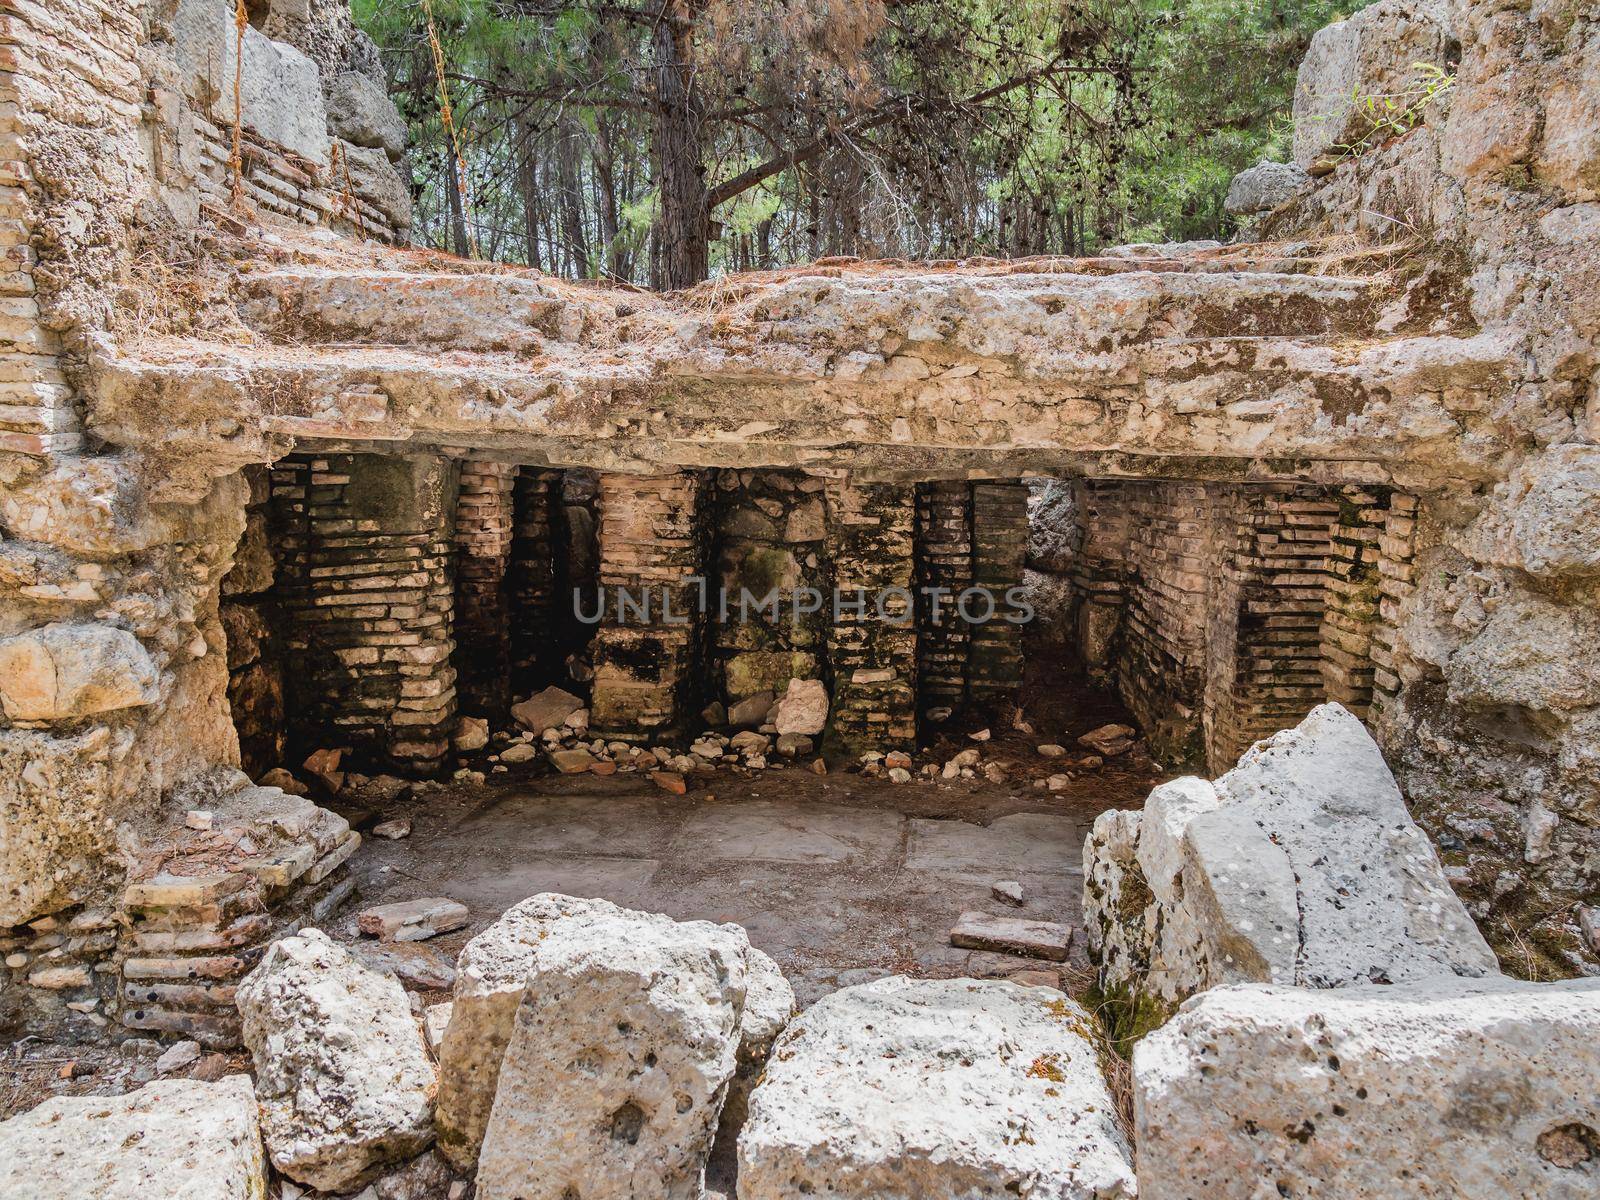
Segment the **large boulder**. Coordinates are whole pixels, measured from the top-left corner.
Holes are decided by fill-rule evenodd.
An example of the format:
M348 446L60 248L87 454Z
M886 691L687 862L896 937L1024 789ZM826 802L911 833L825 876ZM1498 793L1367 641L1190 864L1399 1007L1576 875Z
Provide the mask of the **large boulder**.
M382 149L359 147L341 142L341 160L350 173L349 185L355 195L371 204L397 232L403 233L410 229L413 220L410 188ZM344 186L344 180L335 178L333 182L336 191Z
M347 1191L369 1181L388 1163L408 1158L424 1150L433 1139L432 1106L437 1081L405 991L393 976L374 971L319 930L309 929L271 944L258 967L240 983L237 994L245 1041L254 1058L265 1138L274 1164L284 1175L322 1191Z
M810 1195L896 1200L950 1200L1014 1195L1043 1200L1130 1197L1136 1193L1129 1155L1101 1069L1093 1018L1059 991L996 981L891 978L830 993L797 1018L775 1045L738 1146L740 1200L789 1200Z
M466 944L459 957L451 1013L439 1050L440 1076L436 1121L440 1149L460 1170L469 1171L476 1165L498 1084L500 1070L537 948L554 923L611 906L607 902L546 893L519 902Z
M60 721L153 703L158 697L159 673L148 652L132 633L109 625L56 623L0 640L0 706L11 720Z
M1190 1000L1168 1024L1141 1040L1133 1054L1140 1200L1253 1200L1264 1195L1379 1200L1408 1195L1490 1200L1519 1196L1572 1200L1600 1195L1600 979L1548 984L1441 977L1393 987L1364 986L1329 992L1260 985L1221 988Z
M1444 67L1452 44L1448 0L1382 0L1349 18L1320 29L1314 36L1298 74L1293 109L1293 158L1302 167L1311 167L1322 155L1356 145L1373 133L1373 122L1366 114L1366 99L1396 98L1402 104L1414 103L1401 98L1418 87L1418 63Z
M1264 160L1234 176L1225 198L1224 207L1228 213L1240 216L1248 216L1270 211L1294 198L1311 180L1305 168L1297 163L1281 163Z
M829 700L826 686L818 679L790 679L784 696L775 705L769 718L775 726L778 734L797 734L813 736L821 733L826 726L829 709Z
M597 905L587 912L549 922L534 951L498 1082L475 1178L478 1200L566 1200L571 1197L662 1197L668 1200L700 1200L706 1163L740 1043L740 1019L745 1000L747 940L741 929Z
M248 1076L238 1075L211 1082L161 1079L124 1096L54 1097L0 1125L0 1196L40 1200L257 1200L266 1195L267 1180L254 1093Z
M1220 983L1258 981L1326 988L1445 975L1482 976L1498 973L1497 961L1445 878L1435 850L1412 819L1376 745L1359 720L1335 703L1317 707L1299 726L1259 743L1216 783L1186 777L1156 788L1139 816L1106 813L1098 818L1085 847L1085 907L1090 945L1100 958L1103 984L1168 1004Z

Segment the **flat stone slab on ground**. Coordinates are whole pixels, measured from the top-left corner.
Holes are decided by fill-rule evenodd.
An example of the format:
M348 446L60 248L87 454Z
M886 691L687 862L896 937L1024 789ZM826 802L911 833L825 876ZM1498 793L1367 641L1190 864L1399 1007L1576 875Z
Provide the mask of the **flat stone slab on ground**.
M1031 1197L1035 1200L1115 1200L1135 1195L1134 1173L1099 1064L1100 1049L1084 1033L1097 1027L1087 1011L1057 991L989 980L913 980L897 976L825 995L793 1021L776 1043L750 1100L750 1114L739 1143L739 1200L794 1200L805 1195L896 1200L972 1200L977 1197Z
M950 933L950 942L955 947L1023 955L1055 961L1066 961L1072 936L1071 927L1057 923L1007 917L998 917L976 911L963 913Z
M361 933L389 941L419 941L463 927L471 921L468 908L457 901L441 897L429 897L379 905L362 910L356 919Z
M558 687L549 687L518 704L512 706L510 710L511 716L519 725L535 734L541 734L545 729L561 727L567 718L584 706L582 700Z
M0 1125L0 1196L25 1200L257 1200L266 1194L267 1180L254 1091L247 1075L235 1075L212 1083L162 1079L121 1097L54 1097Z
M1453 1200L1594 1200L1600 1184L1600 979L1547 983L1441 976L1403 984L1316 990L1261 984L1226 986L1192 997L1171 1021L1137 1043L1134 1064L1140 1200L1255 1200L1263 1194L1355 1200L1391 1200L1398 1197L1449 1197Z
M762 800L701 808L686 820L677 838L678 844L695 846L702 858L814 863L844 863L854 861L890 862L899 850L902 818L895 812L821 804L802 807Z
M1065 815L1032 812L1010 814L983 825L961 820L911 819L906 865L913 870L971 873L993 879L1015 879L1026 874L1069 874L1079 867L1086 828L1081 820Z

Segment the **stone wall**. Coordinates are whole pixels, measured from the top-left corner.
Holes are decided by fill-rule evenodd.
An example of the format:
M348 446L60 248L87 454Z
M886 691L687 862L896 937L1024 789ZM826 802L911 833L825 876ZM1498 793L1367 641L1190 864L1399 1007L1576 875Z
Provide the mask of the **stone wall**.
M301 750L345 745L377 759L427 771L444 760L456 719L453 623L453 527L456 505L456 467L441 456L293 455L273 465L272 500L278 563L276 598L284 614L284 647L294 668L286 674L292 739Z
M973 585L988 592L994 608L988 619L976 621L971 627L967 672L969 693L974 701L992 710L1015 699L1023 679L1022 641L1023 624L1014 618L1013 591L1021 586L1028 541L1028 495L1026 486L1017 481L978 482L972 485ZM978 602L976 616L986 611L986 602Z
M238 735L241 765L253 778L284 763L287 744L282 617L272 589L276 581L275 551L272 544L269 471L264 467L252 467L242 472L250 490L245 532L235 552L233 567L222 580L220 614L225 641L229 678L227 697L233 724Z
M953 600L974 583L972 486L965 479L921 483L916 490L916 579L919 596L927 594L922 589L944 589L950 596L937 605L929 600L917 605L918 683L919 713L928 725L938 725L966 703L971 630Z
M502 715L511 703L512 631L515 623L511 591L513 545L515 536L514 494L517 472L515 465L484 460L464 460L460 465L458 500L454 517L455 565L454 658L461 708L474 715ZM538 553L538 537L527 537L524 552Z
M524 466L517 469L513 483L513 532L505 588L507 597L511 663L511 689L520 696L564 677L565 666L556 650L559 645L558 630L563 617L570 619L571 596L561 594L558 585L556 530L557 507L562 479L559 472Z

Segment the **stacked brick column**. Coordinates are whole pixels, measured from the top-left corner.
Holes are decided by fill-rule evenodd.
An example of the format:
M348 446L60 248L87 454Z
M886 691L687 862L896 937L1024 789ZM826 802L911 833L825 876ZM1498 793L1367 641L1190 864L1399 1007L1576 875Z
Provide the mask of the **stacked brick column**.
M510 703L511 619L506 576L513 545L513 485L516 473L515 465L470 459L462 463L455 521L455 614L456 666L462 708L479 715L502 713Z
M1378 544L1378 615L1374 624L1372 654L1374 669L1372 709L1375 717L1387 707L1399 690L1400 682L1394 655L1395 633L1405 604L1415 590L1414 548L1419 504L1417 497L1402 493L1395 493L1390 496Z
M1085 665L1092 675L1102 676L1113 666L1116 638L1126 594L1129 528L1128 485L1118 480L1086 480L1077 485L1077 508L1083 528L1083 544L1076 559L1072 580L1077 600L1076 640Z
M915 487L897 484L855 484L835 481L828 487L828 549L843 605L829 636L829 652L833 672L832 733L846 750L914 746L916 734L917 641L911 591L915 582L914 559ZM864 609L855 612L852 603L859 597Z
M552 524L554 500L561 472L522 466L515 474L513 493L513 527L507 583L512 681L517 692L529 691L555 678L561 664L552 661L556 620L556 605L564 600L556 595L555 549Z
M640 742L669 738L686 732L696 704L705 624L700 613L701 584L689 582L698 577L703 583L708 534L701 504L705 481L695 472L677 472L652 476L607 473L600 476L600 580L606 612L592 643L595 667L590 725L605 736ZM648 613L618 613L619 590L637 601L649 598Z
M990 620L977 622L971 627L968 672L969 691L975 701L991 703L1014 698L1023 680L1022 625L1004 618L1010 610L1005 593L1022 583L1028 536L1028 489L1018 481L977 483L972 486L973 584L990 592L996 609Z
M1373 632L1379 603L1379 543L1386 515L1383 499L1374 492L1354 487L1344 489L1340 496L1341 515L1332 530L1327 565L1326 599L1321 638L1321 665L1325 698L1339 702L1365 720L1374 694Z
M917 487L916 577L918 589L943 589L949 593L937 608L925 598L918 603L918 691L920 712L937 721L965 703L971 630L957 611L955 599L973 583L972 508L971 486L964 480L925 483Z
M451 528L455 507L455 472L449 461L437 456L338 455L288 457L272 470L272 499L280 553L279 596L285 619L285 644L293 669L288 674L292 730L303 749L342 744L406 768L425 771L438 766L445 757L456 716L452 629L453 594Z

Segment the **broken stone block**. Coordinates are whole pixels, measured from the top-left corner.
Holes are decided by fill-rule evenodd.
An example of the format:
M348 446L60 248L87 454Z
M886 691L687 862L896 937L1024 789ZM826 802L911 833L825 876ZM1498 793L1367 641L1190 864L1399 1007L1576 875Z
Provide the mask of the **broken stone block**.
M440 1053L446 1031L450 1021L454 1006L452 1002L444 1002L425 1007L423 1019L423 1029L425 1041L430 1052L437 1059Z
M548 759L558 772L565 774L575 774L589 772L597 761L588 749L578 748L579 749L551 750L546 752Z
M1071 927L1055 923L1014 918L998 917L976 911L963 913L950 933L951 946L1007 953L1058 961L1066 961L1072 933Z
M543 893L519 902L466 944L459 957L452 1011L440 1050L439 1090L436 1117L440 1150L460 1169L470 1172L477 1160L517 1007L528 978L533 953L551 923L582 914L607 902Z
M158 1074L165 1075L184 1070L198 1061L201 1056L201 1049L197 1041L185 1040L176 1043L159 1056L155 1065Z
M566 719L583 706L583 700L558 687L549 687L522 702L511 707L510 714L519 725L537 735L548 729L561 727Z
M346 776L339 768L342 757L341 749L324 748L314 752L305 759L302 765L304 770L314 779L323 785L328 793L336 794L344 787Z
M1021 907L1024 903L1024 893L1021 884L1012 880L996 881L991 887L991 893L994 898L1008 904Z
M502 763L513 765L532 761L537 758L539 752L533 745L523 742L515 742L508 746L500 752L499 758Z
M386 1164L419 1154L433 1139L432 1106L437 1081L402 986L393 977L371 970L317 929L273 942L256 969L241 982L236 995L245 1039L255 1064L264 1135L274 1165L286 1176L323 1191L347 1191L364 1184Z
M775 748L779 755L789 758L796 758L805 756L811 753L814 748L813 739L804 735L794 734L786 734L776 737Z
M297 796L306 796L307 787L291 773L283 768L273 768L262 775L259 781L260 786L277 788L289 794Z
M487 746L489 738L489 728L487 719L467 716L459 718L452 744L453 748L459 752L474 752Z
M1137 819L1100 815L1085 850L1085 910L1107 988L1127 987L1169 1004L1207 987L1248 980L1330 988L1444 975L1481 976L1498 973L1497 961L1451 888L1430 842L1414 823L1376 745L1358 719L1336 704L1318 706L1299 726L1259 743L1214 784L1188 777L1155 788Z
M1136 732L1132 727L1115 723L1102 726L1079 737L1078 744L1106 758L1116 757L1131 748Z
M594 905L586 912L547 923L532 953L478 1163L476 1186L480 1200L560 1200L571 1196L699 1198L717 1120L740 1045L740 1014L745 1002L747 941L742 929Z
M791 679L784 697L775 707L772 719L778 734L800 734L810 736L821 734L826 726L829 709L829 700L826 688L819 679Z
M374 836L388 840L401 840L409 836L412 830L412 824L409 818L399 818L389 821L381 822L373 826L371 831Z
M427 990L441 990L452 987L456 978L456 968L437 949L418 943L394 942L381 943L359 942L349 947L363 963L375 970L394 975L402 981Z
M765 722L775 703L775 694L769 690L759 692L735 703L727 712L727 724L735 728L756 727Z
M1595 1195L1600 1168L1600 979L1547 983L1441 976L1393 986L1361 986L1319 991L1255 984L1217 988L1191 1000L1166 1025L1139 1041L1133 1054L1140 1200L1202 1196L1216 1200L1253 1200L1264 1193L1371 1200L1402 1196L1448 1196L1455 1200L1496 1200L1516 1196L1576 1199Z
M152 1200L155 1196L182 1200L256 1200L266 1194L267 1179L254 1091L247 1075L236 1075L217 1081L159 1080L123 1096L54 1097L0 1124L0 1195L35 1200Z
M1098 1061L1102 1049L1089 1039L1095 1023L1087 1012L1059 992L1000 981L912 980L897 976L847 988L823 997L792 1022L773 1048L739 1142L740 1200L786 1200L803 1195L905 1200L952 1200L1010 1195L1107 1200L1135 1195L1133 1168Z
M360 932L387 941L419 941L465 926L471 920L466 906L449 898L419 898L411 900L369 907L358 914L357 921Z
M1250 216L1270 211L1289 201L1310 183L1310 177L1303 166L1297 163L1280 163L1264 160L1234 176L1227 191L1224 207L1231 215Z

